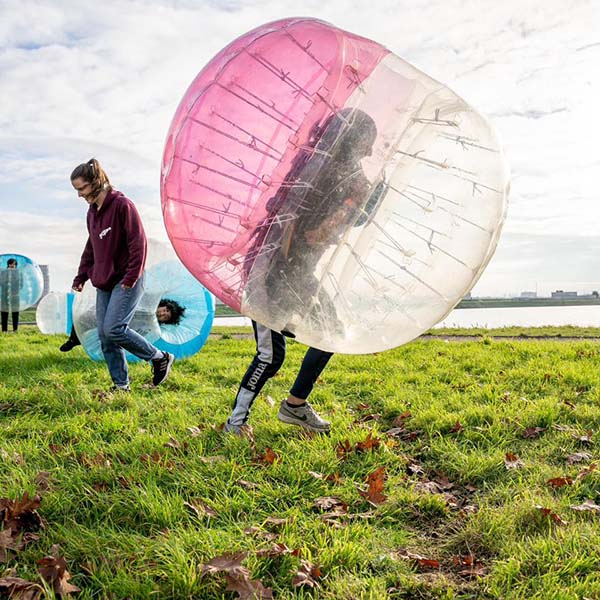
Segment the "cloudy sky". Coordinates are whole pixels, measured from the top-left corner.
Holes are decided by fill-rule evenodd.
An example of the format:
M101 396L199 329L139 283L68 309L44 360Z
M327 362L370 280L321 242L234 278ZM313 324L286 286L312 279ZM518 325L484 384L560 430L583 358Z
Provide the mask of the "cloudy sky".
M68 290L86 238L84 202L75 196L68 177L75 166L95 155L109 173L112 183L136 202L150 236L166 240L160 209L159 178L162 149L171 118L189 83L212 56L235 37L265 22L292 16L314 16L379 42L436 79L441 80L489 118L502 140L513 176L508 218L496 253L473 293L502 295L537 288L540 294L556 288L590 290L600 287L600 0L328 0L231 0L143 1L105 0L100 4L69 1L0 0L0 252L17 252L50 266L53 290Z

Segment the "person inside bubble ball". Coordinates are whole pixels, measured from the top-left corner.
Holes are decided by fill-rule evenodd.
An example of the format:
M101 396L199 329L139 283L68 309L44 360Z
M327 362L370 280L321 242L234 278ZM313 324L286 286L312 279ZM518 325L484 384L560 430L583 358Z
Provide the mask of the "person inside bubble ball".
M281 319L280 313L286 313L283 322L289 323L280 333L252 320L257 352L241 381L232 411L224 426L225 433L244 434L254 400L268 380L275 375L283 364L286 349L285 336L294 337L292 319L295 313L307 314L325 328L327 319L339 327L335 306L328 294L321 288L315 272L317 264L325 252L340 240L350 227L365 225L384 192L381 184L373 190L360 165L360 159L370 155L378 132L372 117L358 109L345 109L328 118L322 127L316 129L307 148L301 150L279 190L267 204L268 214L255 230L253 243L244 261L247 295L266 293L268 310L275 311L276 318ZM319 415L307 400L317 380L334 354L309 347L287 398L281 402L277 417L280 421L324 434L330 430L330 423Z
M315 128L307 146L301 149L283 183L267 204L268 214L254 232L254 241L246 257L245 268L247 275L245 296L251 303L253 294L262 299L266 294L266 305L272 319L286 324L284 329L293 334L295 325L303 318L308 318L315 326L325 330L343 331L343 324L339 322L335 303L322 285L317 273L319 262L326 252L339 243L349 229L365 225L383 195L384 184L380 183L375 188L364 175L360 160L371 155L378 129L372 118L362 110L348 108L331 115L322 125Z
M160 325L178 325L184 315L186 309L174 300L166 298L161 299L155 312L156 319ZM76 332L74 325L71 329L70 335L67 341L60 346L60 352L69 352L75 347L81 344Z
M143 225L133 202L111 186L109 178L96 159L91 159L86 163L79 164L71 173L70 180L79 197L83 198L88 204L87 221L88 237L72 287L75 292L81 292L88 278L97 290L96 303L96 321L102 350L115 390L129 391L129 377L125 351L152 363L152 385L159 385L167 378L174 360L174 356L155 347L128 326L143 295L147 243Z
M1 311L1 324L2 332L8 332L8 321L9 313L12 313L12 324L13 332L17 332L19 323L20 290L22 285L21 273L17 270L18 262L14 257L7 260L7 268L0 271L0 285L1 295L0 299Z

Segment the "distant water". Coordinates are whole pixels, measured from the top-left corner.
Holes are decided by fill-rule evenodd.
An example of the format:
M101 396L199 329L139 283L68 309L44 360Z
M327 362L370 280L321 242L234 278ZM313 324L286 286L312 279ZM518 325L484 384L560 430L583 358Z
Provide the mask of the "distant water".
M501 308L461 309L454 310L441 322L435 327L458 327L465 328L474 327L495 328L509 326L521 326L525 327L570 325L584 327L600 327L600 305L587 305L582 306L551 306L529 307L505 307Z
M570 325L584 327L600 327L600 305L590 306L567 306L519 307L464 309L454 310L441 322L434 327L451 327L470 328L474 327L491 328L510 326L521 326L525 327ZM239 316L232 317L216 317L213 324L223 326L250 326L250 318Z

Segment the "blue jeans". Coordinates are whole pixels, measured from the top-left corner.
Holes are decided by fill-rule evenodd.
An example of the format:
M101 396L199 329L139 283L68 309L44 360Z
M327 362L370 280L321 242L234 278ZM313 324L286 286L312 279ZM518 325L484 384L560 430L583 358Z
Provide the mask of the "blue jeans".
M129 328L129 324L141 299L144 289L144 274L133 288L123 289L120 281L111 291L97 289L96 310L97 327L103 353L111 378L116 386L125 386L129 384L128 367L125 354L126 350L143 360L150 361L158 350L140 335Z

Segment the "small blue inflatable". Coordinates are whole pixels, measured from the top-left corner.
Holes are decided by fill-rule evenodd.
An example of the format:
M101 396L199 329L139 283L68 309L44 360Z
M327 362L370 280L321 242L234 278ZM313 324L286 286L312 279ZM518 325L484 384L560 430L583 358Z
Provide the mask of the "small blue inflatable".
M36 304L43 294L43 275L38 265L28 257L18 254L0 254L0 311L5 312L20 312Z

